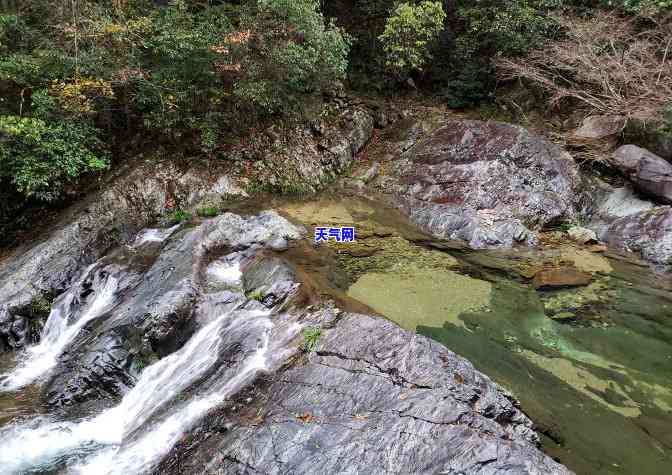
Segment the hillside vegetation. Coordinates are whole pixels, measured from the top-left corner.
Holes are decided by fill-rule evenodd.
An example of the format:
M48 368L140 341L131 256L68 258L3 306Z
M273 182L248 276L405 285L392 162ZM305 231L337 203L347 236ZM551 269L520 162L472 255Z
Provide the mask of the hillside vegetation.
M56 202L75 192L82 178L101 173L145 146L159 143L205 157L226 159L223 144L258 127L280 120L305 120L314 106L344 85L362 95L419 94L431 96L453 108L468 108L497 100L497 86L517 80L546 98L551 107L633 115L646 120L661 133L672 133L672 0L484 0L480 1L296 0L66 0L62 2L2 0L0 20L0 176L3 197L0 216L9 217L27 203Z

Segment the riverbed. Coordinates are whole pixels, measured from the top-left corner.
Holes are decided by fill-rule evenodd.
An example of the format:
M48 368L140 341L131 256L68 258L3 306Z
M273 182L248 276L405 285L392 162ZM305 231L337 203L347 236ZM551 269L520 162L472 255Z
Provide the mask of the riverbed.
M672 281L631 256L610 254L599 248L574 245L560 238L537 249L489 250L472 251L459 244L431 239L412 226L395 210L364 199L331 197L316 201L299 201L279 206L284 215L305 225L312 232L313 226L355 226L358 243L332 243L315 247L310 232L303 246L289 252L296 263L311 272L313 279L329 289L333 298L356 309L367 308L407 329L435 339L472 362L520 402L522 410L535 422L545 451L579 474L656 474L672 472L672 330ZM539 267L568 263L593 275L588 286L546 291L535 290L529 281Z
M579 474L656 474L672 472L672 324L672 281L631 256L613 254L594 246L578 246L563 238L561 232L551 233L539 248L516 248L509 250L471 250L458 243L433 239L407 222L396 210L367 199L332 195L321 198L292 199L267 197L253 202L247 201L224 209L246 214L272 208L307 230L306 236L280 255L289 261L310 292L349 311L375 314L393 321L404 328L432 338L469 360L519 402L521 408L536 424L544 451ZM19 391L0 395L0 427L40 415L38 385L28 385ZM541 268L568 264L592 275L588 285L546 291L536 290L530 280ZM354 226L356 242L315 245L312 232L315 226ZM4 355L0 368L2 373L17 365L14 356Z

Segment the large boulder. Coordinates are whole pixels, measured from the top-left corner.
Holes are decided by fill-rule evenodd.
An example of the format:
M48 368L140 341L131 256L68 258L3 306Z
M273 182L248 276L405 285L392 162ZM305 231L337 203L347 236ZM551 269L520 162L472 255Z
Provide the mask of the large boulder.
M517 243L536 244L536 231L550 224L565 221L575 221L589 203L583 192L585 185L571 156L556 145L517 126L496 122L465 121L450 121L407 152L398 162L397 169L399 183L397 187L398 203L415 223L436 236L466 241L472 248L505 247Z
M605 233L605 239L609 246L620 250L638 253L645 259L656 264L667 265L672 264L672 208L668 206L661 206L626 216L616 220L610 224Z
M658 201L667 204L672 203L672 164L660 157L643 148L633 145L625 145L618 148L613 154L611 161L613 165L629 178L638 190Z
M340 314L332 317L313 353L262 381L222 407L197 429L189 433L154 472L163 474L250 473L438 473L483 474L508 473L531 474L569 474L568 470L535 448L537 439L529 420L495 384L464 359L429 339L401 329L389 321L364 315Z

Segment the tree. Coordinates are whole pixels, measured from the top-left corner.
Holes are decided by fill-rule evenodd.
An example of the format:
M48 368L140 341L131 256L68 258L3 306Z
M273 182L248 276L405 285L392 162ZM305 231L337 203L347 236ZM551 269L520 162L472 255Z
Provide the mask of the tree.
M417 5L406 3L399 4L387 21L384 31L379 37L385 54L387 67L400 78L407 77L411 72L420 71L432 57L429 48L438 37L443 28L446 15L440 1L424 1Z
M240 75L235 84L235 93L240 99L249 101L265 112L273 113L293 109L303 94L321 92L328 84L345 78L348 62L350 38L331 22L326 23L320 11L318 0L257 0L255 7L245 18L240 32L230 41L232 50L237 58L235 69Z

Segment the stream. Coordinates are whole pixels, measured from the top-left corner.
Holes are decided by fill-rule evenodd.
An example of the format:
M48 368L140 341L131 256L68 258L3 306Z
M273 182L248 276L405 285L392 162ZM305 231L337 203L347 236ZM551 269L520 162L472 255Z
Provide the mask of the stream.
M455 243L432 239L407 222L397 211L365 199L332 197L307 200L271 198L230 208L242 214L270 208L309 230L308 234L281 255L295 267L298 276L321 296L350 311L375 314L435 340L464 357L520 401L521 409L536 423L544 451L579 474L672 474L672 305L672 281L630 257L600 252L551 238L539 249L518 248L506 251L473 251ZM17 355L0 354L0 471L9 474L37 473L128 474L150 472L186 432L260 373L272 371L286 357L302 327L290 316L228 292L242 284L238 258L235 253L209 263L206 274L206 298L196 312L200 326L180 349L137 369L137 379L116 404L93 409L79 417L64 418L46 411L38 402L41 384L75 340L90 325L116 312L122 295L140 288L134 273L138 264L124 258L102 259L85 270L76 285L56 298L38 344ZM547 291L534 290L529 280L540 267L569 262L593 276L587 286ZM190 231L173 228L143 230L131 247L140 250L142 266L156 261L156 246L169 246ZM357 242L313 245L313 226L354 226ZM240 355L232 362L222 354L235 346ZM91 299L81 293L83 287L95 289Z
M343 300L353 299L406 328L439 341L471 362L517 398L540 432L544 450L578 474L659 474L672 472L672 329L672 280L652 272L649 267L630 257L591 252L563 241L536 250L521 248L505 251L473 251L455 243L436 241L409 225L396 211L362 199L331 199L285 207L288 214L308 225L353 224L359 233L356 245L330 243L328 252L307 250L297 261L312 269L313 276ZM579 268L594 274L589 286L538 292L529 283L529 277L541 264L571 261Z

